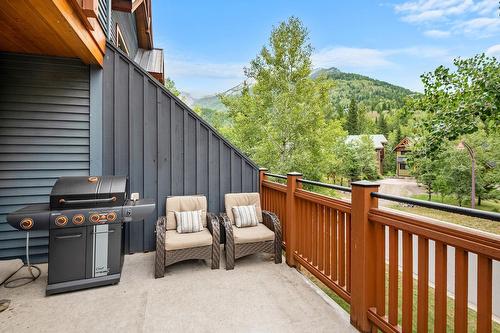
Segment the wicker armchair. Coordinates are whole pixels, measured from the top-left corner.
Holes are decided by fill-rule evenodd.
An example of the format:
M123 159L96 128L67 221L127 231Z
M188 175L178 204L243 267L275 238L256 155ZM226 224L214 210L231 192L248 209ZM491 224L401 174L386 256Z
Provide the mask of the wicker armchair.
M155 278L160 278L164 276L166 266L182 261L190 259L196 259L211 260L211 269L218 269L220 260L220 229L218 217L214 214L210 213L206 213L206 229L198 233L182 234L177 233L175 220L174 211L182 211L203 210L206 212L206 198L203 196L185 196L183 197L171 197L167 198L166 207L167 212L166 216L162 216L157 220L155 234L156 232L156 249L155 272Z
M282 234L280 221L274 213L261 210L259 193L233 193L225 195L225 201L226 213L221 215L225 232L226 239L224 245L226 260L226 270L234 269L235 260L244 256L262 252L274 254L274 260L276 264L282 263ZM232 206L247 205L251 205L256 205L258 219L260 223L257 227L237 228L234 224L232 210Z

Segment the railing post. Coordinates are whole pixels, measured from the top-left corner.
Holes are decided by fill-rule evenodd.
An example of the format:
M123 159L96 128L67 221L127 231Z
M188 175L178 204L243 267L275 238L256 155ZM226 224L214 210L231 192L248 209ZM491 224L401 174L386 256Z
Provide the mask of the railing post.
M296 208L295 191L302 184L297 184L297 179L302 179L302 174L297 172L291 172L287 174L286 210L286 221L285 233L286 253L286 263L290 266L295 267L294 253L297 247L297 219Z
M263 189L263 185L262 185L264 180L267 180L267 176L265 173L269 170L266 168L259 168L259 191L262 201Z
M375 269L376 257L376 235L374 223L368 221L368 213L370 209L378 207L378 199L371 197L370 192L377 192L379 188L379 184L366 181L351 182L352 189L351 204L351 243L350 247L351 255L351 297L350 320L352 325L362 332L371 332L371 326L367 314L370 307L376 306L376 281L375 277L376 273Z

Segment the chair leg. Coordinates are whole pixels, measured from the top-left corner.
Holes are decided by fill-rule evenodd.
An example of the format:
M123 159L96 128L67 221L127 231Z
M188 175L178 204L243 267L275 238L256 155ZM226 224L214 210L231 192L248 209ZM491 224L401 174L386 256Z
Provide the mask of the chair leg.
M165 256L164 252L163 255L158 253L158 250L155 257L155 279L158 278L163 278L165 273L165 261L164 254Z
M212 251L211 268L212 269L219 269L220 265L220 246L218 243L217 246L214 247Z
M228 246L228 244L226 244L224 245L226 260L226 270L230 270L234 269L235 261L235 259L234 250L232 246Z

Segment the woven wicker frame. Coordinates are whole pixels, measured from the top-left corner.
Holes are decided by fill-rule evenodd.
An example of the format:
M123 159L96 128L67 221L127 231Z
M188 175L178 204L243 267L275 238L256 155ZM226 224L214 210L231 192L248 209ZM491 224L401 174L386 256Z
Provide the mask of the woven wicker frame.
M166 217L162 216L157 220L155 234L156 232L156 247L155 270L155 278L160 278L164 276L165 271L165 267L177 262L192 259L196 259L211 260L211 269L218 269L220 261L220 227L218 218L215 214L207 213L207 226L212 236L212 245L185 249L166 251L165 244L169 240L165 238L166 234Z
M274 254L274 262L277 264L282 262L282 234L280 221L275 214L267 211L262 211L263 217L263 224L275 233L274 241L267 241L251 243L237 244L234 243L234 238L232 226L232 222L229 219L226 214L222 214L220 217L223 222L223 227L224 225L226 239L224 247L226 259L226 269L229 270L234 269L235 260L244 256L256 253L261 253L261 252Z

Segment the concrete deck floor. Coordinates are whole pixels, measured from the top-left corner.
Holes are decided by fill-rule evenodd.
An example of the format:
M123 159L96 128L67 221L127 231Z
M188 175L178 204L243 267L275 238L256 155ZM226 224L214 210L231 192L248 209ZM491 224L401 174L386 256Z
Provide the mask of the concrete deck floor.
M275 265L269 255L255 255L237 260L235 270L225 271L223 262L220 270L210 270L205 261L188 261L171 266L163 279L153 279L154 253L126 255L121 281L117 286L109 286L45 297L47 265L39 265L43 272L38 280L26 286L15 289L0 288L0 298L12 299L10 308L0 314L0 332L189 332L356 332L349 323L349 317L337 304L332 302L323 292L311 284L299 273L285 264Z

